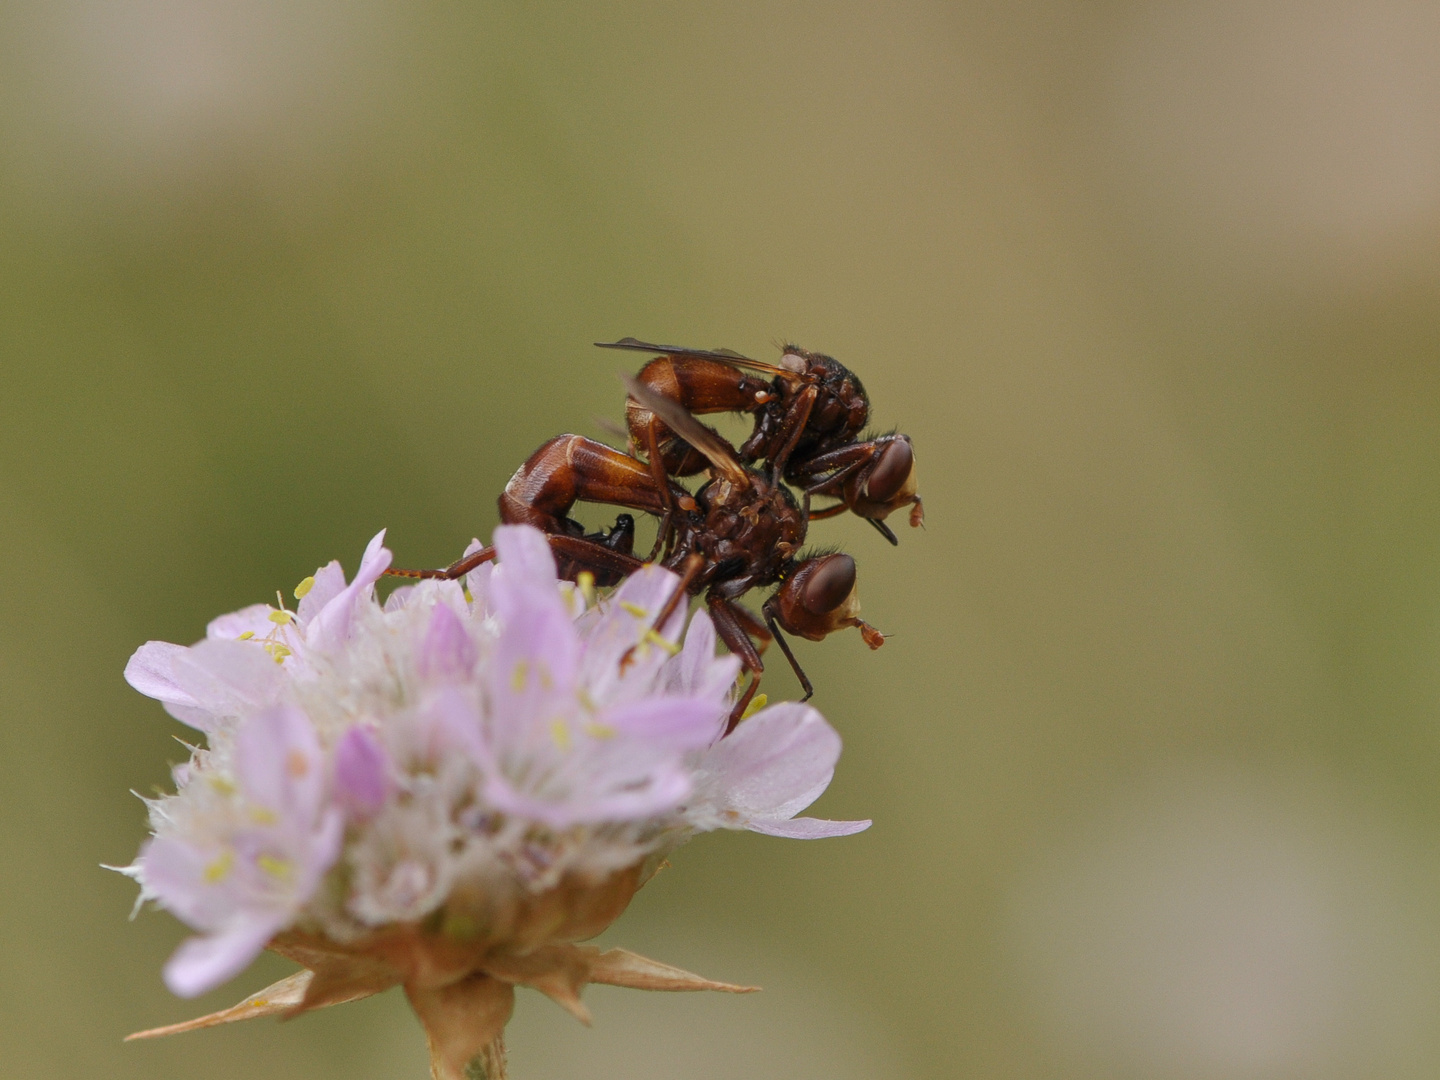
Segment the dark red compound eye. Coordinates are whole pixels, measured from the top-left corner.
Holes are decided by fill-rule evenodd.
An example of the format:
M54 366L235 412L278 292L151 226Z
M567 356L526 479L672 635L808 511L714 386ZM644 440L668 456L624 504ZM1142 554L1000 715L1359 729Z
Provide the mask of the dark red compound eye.
M866 484L867 498L878 503L887 503L901 492L910 477L914 462L913 450L907 439L897 439L884 449L874 470L870 475Z
M823 558L807 576L799 589L801 605L812 614L823 615L834 611L846 602L855 588L856 580L856 567L853 558L842 553Z

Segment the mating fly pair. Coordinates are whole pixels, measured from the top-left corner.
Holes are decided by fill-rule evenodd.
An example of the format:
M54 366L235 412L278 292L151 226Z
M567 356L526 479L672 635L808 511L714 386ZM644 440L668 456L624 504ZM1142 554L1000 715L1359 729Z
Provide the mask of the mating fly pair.
M646 563L633 553L634 519L622 513L611 530L588 534L569 514L577 501L607 504L653 515L660 522L650 559L680 575L680 585L653 623L661 627L681 601L702 594L718 634L753 677L731 714L733 727L755 694L764 666L760 655L772 639L778 643L809 697L814 691L781 631L817 641L841 628L856 627L872 650L883 645L883 635L858 617L855 561L844 553L800 557L810 520L850 510L871 521L893 544L896 538L882 520L892 511L909 504L912 526L923 521L910 442L903 434L858 441L869 407L859 380L831 358L788 348L778 368L726 351L699 351L649 345L628 338L607 347L663 353L635 378L625 377L632 454L571 433L548 440L516 471L499 498L500 519L507 524L530 524L547 534L561 574L572 581L587 572L600 585L614 585ZM695 413L738 412L755 414L755 431L738 450L695 418ZM454 579L495 556L488 546L442 570L389 570L395 576ZM737 601L751 589L780 585L761 607L763 622ZM709 478L692 494L675 479L704 472ZM837 504L811 514L810 501L815 495L836 497ZM802 489L798 503L786 481Z

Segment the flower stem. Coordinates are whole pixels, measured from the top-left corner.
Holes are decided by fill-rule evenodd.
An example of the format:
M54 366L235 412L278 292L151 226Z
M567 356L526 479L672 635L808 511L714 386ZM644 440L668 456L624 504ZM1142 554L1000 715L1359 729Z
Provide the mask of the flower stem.
M507 1080L506 1051L502 1032L467 1064L465 1072L466 1080Z

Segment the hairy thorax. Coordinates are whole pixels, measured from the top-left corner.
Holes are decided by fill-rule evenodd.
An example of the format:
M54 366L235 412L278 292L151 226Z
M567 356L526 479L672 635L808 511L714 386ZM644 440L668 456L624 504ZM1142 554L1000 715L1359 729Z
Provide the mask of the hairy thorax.
M726 578L752 577L757 585L777 581L804 540L805 530L801 512L790 492L784 486L771 483L758 472L751 472L748 484L739 484L723 477L710 481L695 495L704 521L693 540L694 548L704 554L712 564L736 563L735 571L724 574Z

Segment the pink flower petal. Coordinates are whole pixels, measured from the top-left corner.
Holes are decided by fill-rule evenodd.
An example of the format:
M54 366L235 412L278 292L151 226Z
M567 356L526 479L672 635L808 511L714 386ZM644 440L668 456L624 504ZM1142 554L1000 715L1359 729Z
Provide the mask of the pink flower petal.
M612 707L601 712L596 719L603 727L614 729L621 737L640 740L681 750L696 749L710 745L723 731L728 712L728 703L711 699L663 696L650 698Z
M189 710L200 710L200 705L193 695L176 684L173 677L173 662L175 658L188 652L186 647L166 642L150 641L141 646L128 661L124 673L124 678L137 691L169 705L173 704Z
M741 666L739 658L732 655L717 656L715 650L717 637L710 615L701 609L692 616L686 633L682 651L666 665L663 675L664 683L672 693L691 696L724 698L733 684Z
M520 525L516 526L501 525L494 530L493 539L500 564L506 567L505 574L512 580L524 580L537 585L553 585L558 579L554 555L544 534L531 526Z
M301 625L307 624L342 592L346 585L343 570L338 560L333 560L315 572L312 586L305 596L300 599L296 613Z
M382 807L391 790L391 762L383 746L367 728L357 725L346 732L335 748L334 771L336 792L342 804L352 817L362 819L370 817Z
M554 800L517 788L504 774L496 773L487 777L484 790L487 800L504 812L557 829L564 829L579 824L634 820L666 813L674 809L691 791L690 779L677 765L654 766L644 771L643 779L628 787L617 786L608 790L587 790L580 798Z
M125 677L137 690L161 701L172 715L198 729L209 732L222 719L237 717L256 708L264 708L277 699L280 674L275 663L258 645L245 642L206 639L189 648L162 642L150 642L137 651L126 666Z
M196 996L216 987L243 971L284 923L278 920L246 920L237 923L214 935L189 938L179 946L163 969L166 986L176 995L187 998Z
M247 632L258 637L263 637L276 628L269 617L275 609L265 604L255 604L231 613L217 617L207 625L206 634L207 639L232 641L238 639Z
M374 584L390 564L393 555L383 545L385 531L383 530L372 539L367 547L354 580L319 610L305 628L306 642L313 647L328 650L338 648L348 636L356 604L368 596Z
M807 705L787 702L762 710L708 750L701 759L692 813L703 827L744 827L753 819L771 820L790 818L818 798L830 782L842 746L839 736L817 711Z
M278 824L296 830L308 831L314 828L324 790L324 763L318 738L307 716L299 708L282 706L249 717L238 730L235 742L235 774L247 799L277 816Z
M796 839L813 839L851 835L868 829L873 822L869 820L833 820L810 818L792 818L788 819L753 819L744 827L751 831L767 835Z
M429 626L417 656L417 668L421 677L435 679L462 679L469 675L478 660L477 649L460 617L443 602L434 606Z
M209 867L229 867L233 855L227 857L219 847L207 850L171 837L161 836L147 841L136 860L137 874L148 894L156 898L164 907L193 928L205 931L215 930L234 919L239 906L237 894L221 880L229 874L207 873Z

